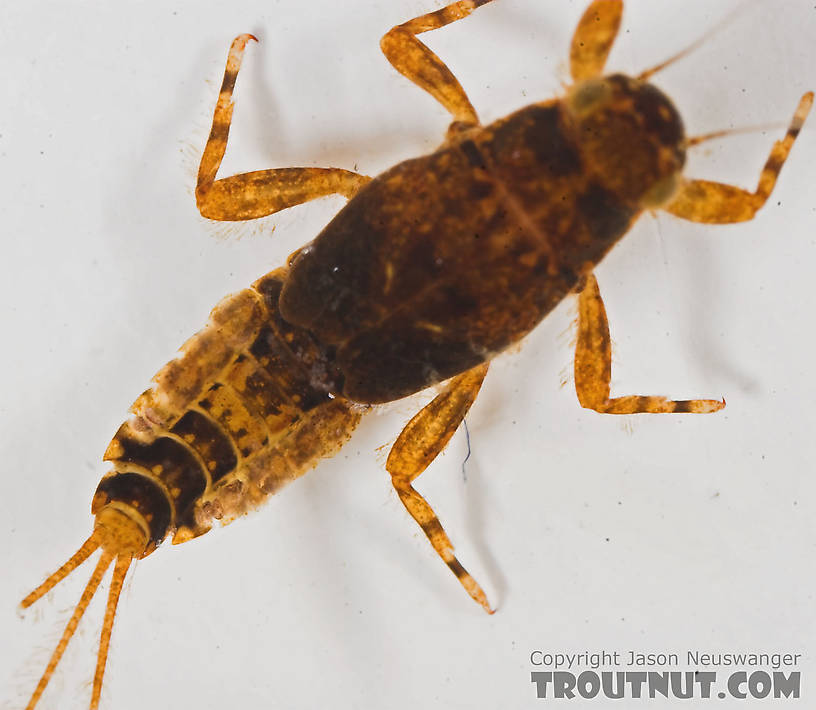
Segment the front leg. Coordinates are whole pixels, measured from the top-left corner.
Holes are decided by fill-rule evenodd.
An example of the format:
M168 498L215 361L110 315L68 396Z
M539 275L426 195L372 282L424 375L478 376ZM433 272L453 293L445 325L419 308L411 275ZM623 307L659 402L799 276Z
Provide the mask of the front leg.
M600 76L604 69L608 55L617 36L620 26L623 10L623 0L594 0L584 13L573 35L570 51L570 66L571 76L576 82Z
M785 137L775 143L761 173L757 189L751 192L731 185L702 180L691 180L684 182L678 193L663 209L674 215L695 222L725 224L751 220L768 199L776 183L779 174L785 162L806 118L812 107L814 96L813 92L808 92L801 98Z
M725 406L725 401L705 399L683 400L670 400L661 396L629 396L610 398L611 362L611 343L607 316L596 279L591 273L586 279L586 283L579 296L578 335L575 354L574 373L576 390L580 404L584 407L607 414L660 413L709 413L718 411Z

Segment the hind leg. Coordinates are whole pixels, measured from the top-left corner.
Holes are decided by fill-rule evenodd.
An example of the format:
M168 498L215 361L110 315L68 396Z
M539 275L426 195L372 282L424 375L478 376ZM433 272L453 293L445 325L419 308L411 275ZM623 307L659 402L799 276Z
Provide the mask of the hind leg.
M349 171L336 168L285 168L255 171L219 179L216 176L226 149L233 110L232 94L246 45L251 40L258 41L249 33L236 38L231 45L221 89L214 113L212 127L200 164L196 189L196 203L202 216L215 220L235 221L255 219L326 195L337 194L350 198L371 178Z

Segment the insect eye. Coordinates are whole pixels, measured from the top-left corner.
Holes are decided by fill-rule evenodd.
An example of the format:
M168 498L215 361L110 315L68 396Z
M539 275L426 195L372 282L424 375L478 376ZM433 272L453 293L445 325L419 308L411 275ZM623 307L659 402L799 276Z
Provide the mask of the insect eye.
M610 97L612 90L608 82L602 79L591 79L578 84L568 97L568 102L571 109L578 114L585 114L589 112L597 105L605 101Z
M679 173L675 172L661 179L652 186L643 196L640 201L642 206L647 209L654 209L667 203L677 192L680 186L680 178Z

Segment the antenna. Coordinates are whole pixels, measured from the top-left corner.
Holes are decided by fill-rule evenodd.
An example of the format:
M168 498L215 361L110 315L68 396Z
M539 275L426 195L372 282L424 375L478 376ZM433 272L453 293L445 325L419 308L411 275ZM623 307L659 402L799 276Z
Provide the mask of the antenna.
M697 49L728 24L739 14L745 11L748 4L754 4L758 0L744 0L698 39L690 45L681 51L655 66L644 71L635 78L641 81L646 81L652 76L679 60L687 56Z

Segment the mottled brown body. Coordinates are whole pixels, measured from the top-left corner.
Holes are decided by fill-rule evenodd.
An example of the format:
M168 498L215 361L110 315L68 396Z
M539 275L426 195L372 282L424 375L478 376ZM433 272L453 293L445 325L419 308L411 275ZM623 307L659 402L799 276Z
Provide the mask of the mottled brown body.
M437 153L400 164L366 184L307 249L300 250L282 293L282 315L337 349L337 364L344 377L342 393L353 400L376 403L400 398L485 362L527 334L594 267L640 214L643 194L684 163L683 126L671 103L655 88L617 75L608 81L620 90L602 120L613 126L621 154L628 156L633 179L611 180L594 158L599 149L587 140L588 130L564 100L532 105L490 125L455 133ZM660 151L668 151L674 158L667 167L660 163ZM609 126L597 126L588 135L609 133Z
M313 242L291 256L288 264L218 304L208 322L154 378L154 386L138 398L104 455L114 469L101 480L93 500L94 531L76 554L22 602L28 607L101 547L100 558L26 710L34 708L108 567L114 563L90 704L97 709L115 612L129 564L150 554L166 536L183 543L250 510L344 444L369 405L396 399L441 382L439 394L411 419L393 445L385 464L396 494L467 593L489 613L493 611L483 590L454 554L454 548L434 510L413 484L445 447L475 401L492 357L523 337L571 292L579 296L574 382L580 405L599 413L709 413L721 410L725 401L705 399L675 400L653 395L611 396L611 337L594 268L645 209L659 209L695 222L730 223L751 219L768 198L814 100L812 91L802 96L784 138L774 143L754 191L683 176L686 150L709 137L686 138L681 118L669 99L647 80L668 62L634 77L602 74L621 22L623 0L593 0L581 19L571 42L570 70L574 83L561 98L531 105L485 127L452 72L416 36L461 19L491 0L461 0L392 28L380 43L392 66L439 101L454 117L445 142L433 154L401 163L374 179L340 168L278 168L217 178L232 119L232 95L249 34L234 39L198 175L195 199L202 216L219 220L250 220L332 193L351 200Z

